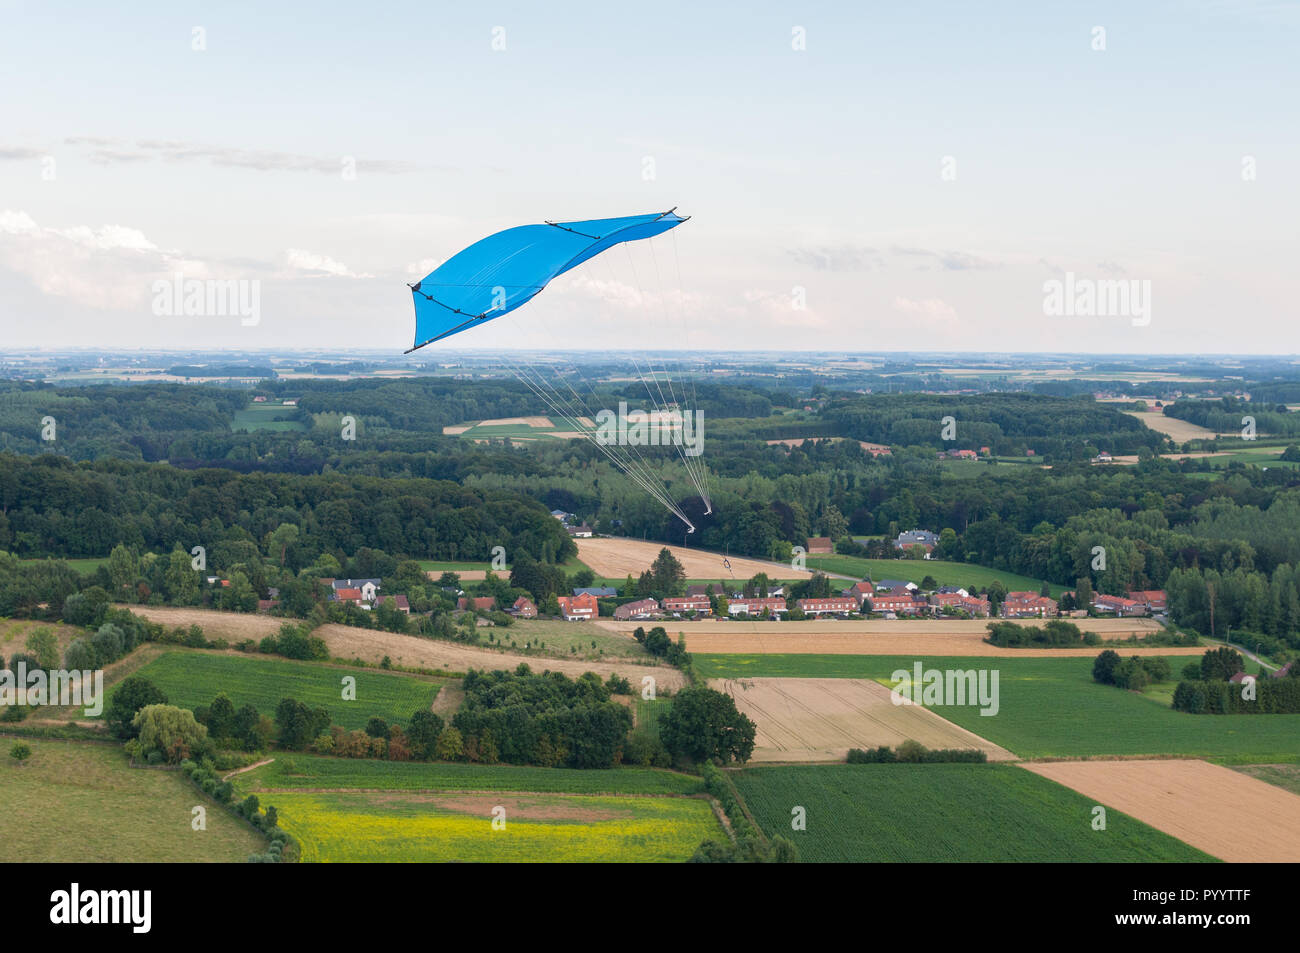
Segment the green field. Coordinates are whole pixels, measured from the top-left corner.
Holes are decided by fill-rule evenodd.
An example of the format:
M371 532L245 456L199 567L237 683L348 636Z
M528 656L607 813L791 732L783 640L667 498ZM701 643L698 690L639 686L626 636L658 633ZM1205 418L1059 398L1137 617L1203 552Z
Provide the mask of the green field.
M289 753L277 755L273 762L235 777L236 787L244 794L278 788L309 789L380 789L392 791L501 791L603 795L691 795L704 790L701 780L694 776L654 768L624 767L605 770L586 770L513 765L485 765L439 762L426 763L333 758Z
M1008 591L1032 590L1037 593L1044 582L1014 573L989 568L977 564L938 560L884 559L871 559L838 555L808 556L805 562L809 568L860 578L869 577L874 580L895 579L919 584L927 575L933 577L940 586L953 585L971 589L982 589L994 581L1000 581ZM1058 599L1067 587L1051 583L1051 596Z
M1205 458L1212 469L1224 469L1234 462L1255 466L1273 468L1277 467L1288 468L1296 468L1300 463L1281 460L1278 453L1270 453L1261 449L1229 451L1226 456Z
M1257 765L1241 765L1233 766L1235 770L1271 784L1278 786L1300 796L1300 765L1294 764L1289 765L1281 764L1259 764Z
M1091 829L1093 800L1011 764L889 764L750 768L731 775L754 818L769 836L782 835L795 843L804 862L1207 862L1213 858L1120 812L1108 809L1106 831ZM806 831L792 831L792 808L806 809Z
M69 558L60 558L59 561L63 562L75 570L84 574L89 574L94 572L102 565L108 564L108 557ZM43 559L20 559L21 563L32 563L46 561Z
M1095 683L1091 677L1092 657L1074 658L940 658L919 660L929 669L993 669L999 672L999 712L993 716L981 716L977 708L952 706L936 709L943 717L1025 758L1109 755L1180 755L1204 757L1232 763L1300 763L1300 715L1194 715L1178 712L1142 695ZM695 670L704 678L738 678L768 676L868 678L886 682L896 669L912 670L916 657L825 655L695 655ZM1188 662L1188 657L1169 657L1175 673Z
M689 859L703 839L724 836L708 802L702 798L602 797L547 794L431 795L383 792L333 793L276 792L262 796L263 803L276 805L280 826L300 840L304 862L637 862L680 862ZM492 822L498 812L506 824L502 830L493 829Z
M351 729L363 728L370 717L377 716L406 725L415 711L429 707L445 679L429 679L311 663L170 650L134 673L150 680L166 694L170 703L189 708L209 704L219 692L228 695L236 708L248 703L272 718L280 700L289 696L310 706L328 709L333 723ZM346 675L356 678L356 701L342 700L342 680Z
M488 571L492 569L491 562L419 560L419 564L424 571L439 573L448 572L459 573L473 571ZM497 575L504 575L509 572L509 567L503 570L497 571Z
M266 850L266 840L199 793L175 771L129 767L120 746L24 738L34 752L26 764L18 767L7 755L15 739L8 736L2 740L4 762L0 764L0 811L4 832L0 839L0 862L102 862L125 863L160 862L245 862L249 855ZM204 804L207 814L205 831L191 830L191 809Z
M568 658L595 658L599 656L611 656L650 659L649 652L629 634L610 631L587 622L569 622L551 619L517 620L507 628L479 629L480 639L487 640L489 633L508 646L512 640L520 650L529 642L535 649L540 643L546 653Z
M658 734L660 720L671 710L672 702L671 698L657 698L653 700L646 700L637 696L635 700L635 720L637 727L645 726Z
M302 422L294 420L276 420L281 416L290 416L297 412L297 407L285 407L278 403L267 402L257 404L251 403L246 407L233 415L231 426L232 431L254 431L258 430L279 431L304 431L308 429Z

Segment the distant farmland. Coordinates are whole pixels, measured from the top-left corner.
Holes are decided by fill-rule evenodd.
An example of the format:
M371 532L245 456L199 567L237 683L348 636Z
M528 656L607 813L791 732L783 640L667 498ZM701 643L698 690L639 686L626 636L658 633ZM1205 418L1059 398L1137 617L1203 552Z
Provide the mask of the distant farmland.
M1112 755L1177 755L1212 758L1242 763L1300 763L1300 715L1195 715L1178 712L1151 698L1096 683L1091 678L1092 658L924 658L913 656L784 655L695 655L696 671L705 678L749 678L767 676L869 678L887 681L894 670L911 669L916 661L935 669L993 669L999 672L1000 709L996 716L980 716L978 708L967 706L935 707L936 713L1023 758L1072 757ZM1175 673L1187 659L1169 657Z
M887 764L749 768L731 775L756 820L769 836L779 835L793 840L805 862L1192 862L1213 860L1208 855L1116 811L1108 811L1106 831L1091 828L1093 801L1015 766L991 764ZM797 806L806 810L806 831L791 830L792 809Z

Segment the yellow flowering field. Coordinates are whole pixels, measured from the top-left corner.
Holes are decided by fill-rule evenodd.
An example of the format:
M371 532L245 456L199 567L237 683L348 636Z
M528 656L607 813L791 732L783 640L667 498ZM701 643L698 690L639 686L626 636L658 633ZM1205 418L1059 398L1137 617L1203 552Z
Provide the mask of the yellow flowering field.
M479 862L685 862L706 837L725 837L706 799L690 797L650 797L384 792L314 793L272 791L262 795L263 803L277 806L281 826L301 841L304 862L450 861Z

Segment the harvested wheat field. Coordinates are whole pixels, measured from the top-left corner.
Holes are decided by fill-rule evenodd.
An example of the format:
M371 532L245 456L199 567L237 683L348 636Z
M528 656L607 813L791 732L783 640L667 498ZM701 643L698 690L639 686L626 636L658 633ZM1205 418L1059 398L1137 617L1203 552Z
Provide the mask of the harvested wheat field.
M479 422L476 426L485 427L508 426L525 426L542 429L551 429L555 426L547 416L529 416L527 417L516 417L485 420Z
M208 609L160 607L125 605L131 612L170 628L199 625L208 639L223 638L229 641L237 641L250 638L257 639L277 634L282 624L287 621L295 621L258 614L250 614Z
M706 654L822 654L947 656L1025 658L1044 657L1094 657L1109 644L1079 648L1002 648L985 643L986 622L977 620L927 621L885 620L827 620L811 622L754 622L734 621L664 622L670 636L684 637L691 652ZM1105 640L1141 636L1159 629L1158 623L1139 619L1117 620L1089 620L1088 629L1096 632ZM1121 643L1111 646L1124 655L1203 655L1204 647L1144 647ZM600 621L599 626L623 633L657 623ZM1041 624L1042 620L1023 620L1028 624Z
M535 671L558 671L575 678L586 672L595 672L605 679L616 672L639 686L642 676L653 675L659 689L678 690L685 685L684 675L677 669L661 665L641 665L629 660L585 661L514 652L502 652L482 647L337 624L327 624L314 630L312 635L324 640L332 656L346 659L359 658L377 664L387 655L395 664L407 667L439 669L452 672L464 672L472 668L482 670L511 670L521 663L526 663Z
M687 578L727 580L733 578L741 582L759 573L767 573L769 577L783 579L800 579L809 577L812 573L792 569L788 565L736 556L726 557L719 553L645 541L617 538L576 539L579 552L578 558L599 576L622 579L631 573L634 577L649 568L662 549L668 548L685 568ZM730 562L730 571L724 564L724 558Z
M1177 442L1184 442L1194 439L1211 439L1217 436L1216 432L1192 423L1154 411L1141 412L1124 411L1129 415L1143 422L1149 429L1165 434Z
M732 695L739 710L754 721L757 729L752 762L794 762L843 761L850 748L893 747L910 738L930 748L961 748L985 750L990 760L1012 760L1014 755L920 706L894 704L890 688L871 680L834 678L778 678L712 679L709 686Z
M1115 808L1212 855L1231 862L1300 862L1300 796L1224 767L1197 760L1122 760L1118 761L1077 761L1025 764L1026 769L1071 788L1100 803Z

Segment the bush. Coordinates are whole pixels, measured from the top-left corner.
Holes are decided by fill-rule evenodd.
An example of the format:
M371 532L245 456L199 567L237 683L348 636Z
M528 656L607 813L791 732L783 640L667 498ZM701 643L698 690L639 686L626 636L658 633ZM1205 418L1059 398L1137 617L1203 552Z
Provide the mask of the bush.
M887 746L870 749L850 749L846 761L851 764L910 763L987 763L987 753L977 749L930 749L910 739L900 744L896 752Z
M32 751L31 747L24 743L20 742L13 745L10 750L10 756L17 764L22 765L31 757Z
M1096 682L1103 684L1115 684L1115 671L1121 661L1120 656L1114 651L1109 649L1102 652L1094 662L1093 671L1093 677Z

